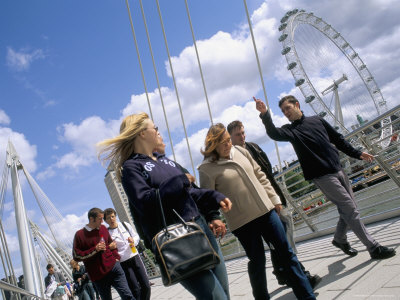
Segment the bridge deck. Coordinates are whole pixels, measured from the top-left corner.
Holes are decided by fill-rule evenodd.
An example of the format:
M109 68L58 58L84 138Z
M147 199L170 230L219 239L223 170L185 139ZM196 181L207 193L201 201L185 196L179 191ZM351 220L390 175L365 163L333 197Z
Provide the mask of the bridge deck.
M397 248L398 253L395 257L385 260L371 260L368 252L352 232L348 234L350 244L359 251L358 256L351 258L344 254L338 249L331 245L332 235L298 243L297 246L299 259L312 274L317 274L322 277L322 281L315 290L316 295L318 299L400 299L400 218L394 218L367 226L370 233L383 245ZM231 299L253 299L247 272L247 257L226 261L230 285ZM179 284L167 288L162 285L160 278L152 279L152 299L195 299ZM272 273L269 251L266 251L268 288L272 299L288 300L295 299L292 289L280 286Z

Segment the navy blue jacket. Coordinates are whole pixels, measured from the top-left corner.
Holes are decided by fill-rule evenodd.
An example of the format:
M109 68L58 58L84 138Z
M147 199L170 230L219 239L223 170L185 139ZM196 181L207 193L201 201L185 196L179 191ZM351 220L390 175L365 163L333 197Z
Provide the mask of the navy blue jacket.
M360 159L362 152L354 148L344 139L343 135L339 133L326 121L322 118L318 116L305 117L304 113L300 119L285 125L280 128L276 128L272 121L269 111L260 116L265 126L267 134L271 139L279 141L288 141L292 144L301 165L305 179L310 180L317 177L338 172L341 168L338 151L338 149L353 158Z
M148 248L153 236L163 228L159 204L156 194L156 189L159 189L167 225L175 223L178 221L172 211L174 208L182 218L186 221L192 220L200 215L199 210L203 212L219 210L219 202L226 197L222 194L214 190L192 188L190 182L186 176L181 170L178 164L164 156L154 152L157 160L155 161L146 155L139 154L135 154L124 163L122 169L122 184L128 197L131 210L135 220L135 224L138 230L138 233L142 232L145 236L142 236Z

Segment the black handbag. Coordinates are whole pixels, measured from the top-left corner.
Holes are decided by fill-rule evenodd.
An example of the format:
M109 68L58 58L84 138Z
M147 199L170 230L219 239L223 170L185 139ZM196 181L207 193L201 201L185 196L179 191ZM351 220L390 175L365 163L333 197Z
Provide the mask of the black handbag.
M174 209L173 211L178 217L181 223L179 223L168 226L166 224L165 218L160 196L158 190L156 190L156 195L159 201L164 228L153 237L152 242L152 247L158 264L160 268L161 275L164 286L169 286L179 282L201 271L211 269L216 265L220 263L220 259L217 253L212 246L209 240L199 225L194 222L185 222L179 214Z

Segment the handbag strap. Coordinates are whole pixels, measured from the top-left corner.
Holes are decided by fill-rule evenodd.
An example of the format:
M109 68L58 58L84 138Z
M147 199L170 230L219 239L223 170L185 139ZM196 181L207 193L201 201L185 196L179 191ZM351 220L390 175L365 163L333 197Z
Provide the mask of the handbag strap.
M163 225L167 234L169 234L168 231L168 229L165 218L164 211L160 195L159 190L160 189L156 189L156 196L158 200L160 208L162 219ZM186 228L187 226L187 225L183 218L174 210L176 209L172 209L173 211L177 216L181 222Z
M132 236L130 232L130 231L125 223L126 222L121 222L121 223L124 227L130 236Z
M165 218L164 211L162 204L161 198L160 196L159 189L156 189L156 196L159 203L160 209L162 220L163 225L165 229L167 232L168 234L168 231Z

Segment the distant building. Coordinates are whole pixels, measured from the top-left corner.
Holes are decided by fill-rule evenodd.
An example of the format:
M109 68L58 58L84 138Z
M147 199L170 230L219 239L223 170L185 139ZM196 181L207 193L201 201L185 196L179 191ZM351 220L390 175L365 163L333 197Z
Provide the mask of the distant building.
M121 183L117 181L116 175L114 169L114 164L110 163L107 169L107 172L104 180L112 201L115 209L121 222L128 222L134 227L133 219L130 211L128 198Z

